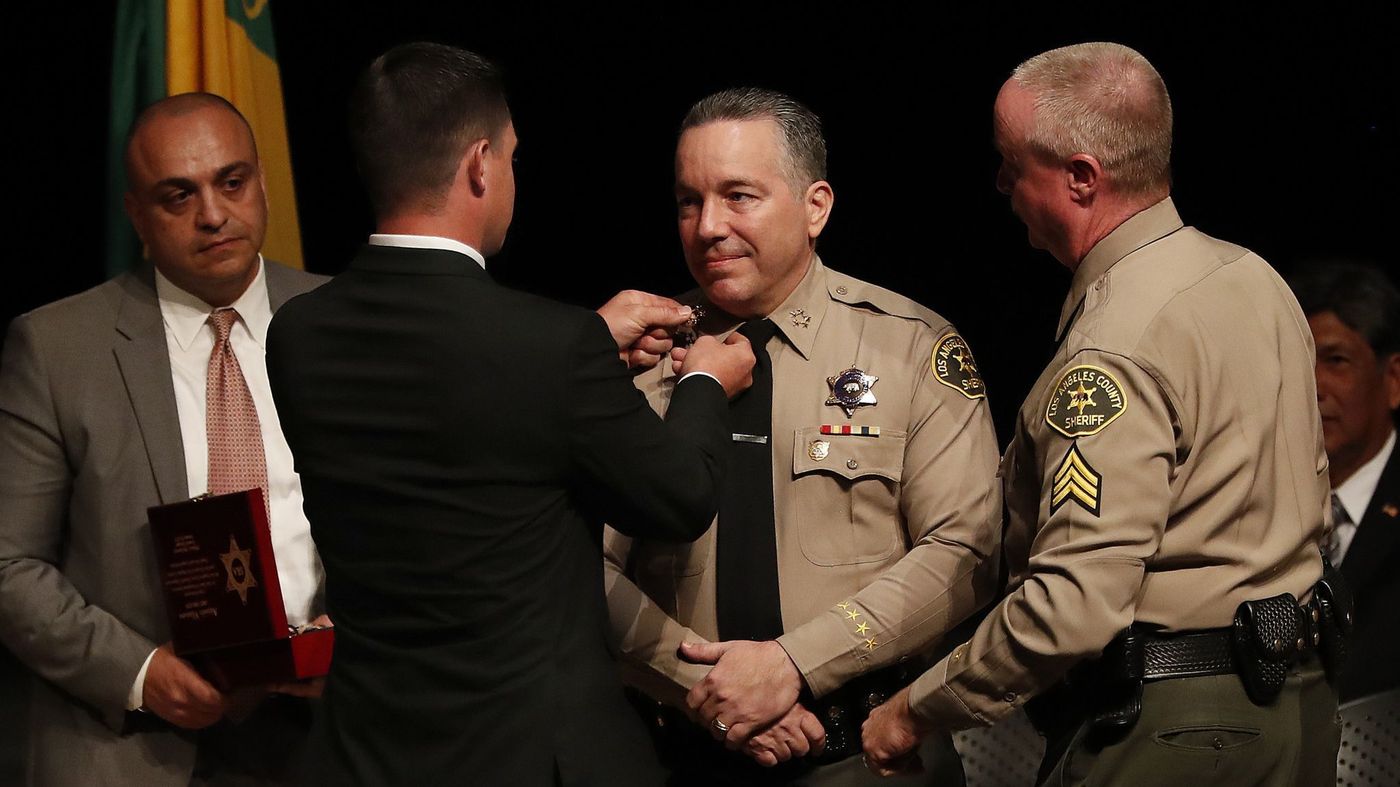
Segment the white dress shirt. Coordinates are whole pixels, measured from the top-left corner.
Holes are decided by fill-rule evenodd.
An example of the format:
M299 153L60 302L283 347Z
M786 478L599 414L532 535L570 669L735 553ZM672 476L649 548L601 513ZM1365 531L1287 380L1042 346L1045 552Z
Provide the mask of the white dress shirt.
M1380 478L1396 444L1396 433L1393 429L1381 450L1334 490L1349 518L1350 522L1336 523L1333 531L1334 545L1333 549L1334 565L1340 565L1346 554L1379 483Z
M265 343L272 312L267 289L265 268L260 257L258 273L246 291L231 305L239 314L230 334L230 342L257 410L267 468L271 537L288 625L307 624L323 574L303 509L300 479L293 469L293 457L283 435L272 398L265 363ZM157 271L156 289L165 330L188 483L188 493L191 497L208 492L208 450L206 436L206 389L208 364L215 344L215 330L206 321L215 309L199 298L179 288ZM129 709L142 706L142 690L150 659L149 655L128 696Z
M453 239L436 236L377 233L371 235L368 241L370 245L410 248L448 250L463 254L473 259L484 270L486 266L485 257L478 251L469 245Z

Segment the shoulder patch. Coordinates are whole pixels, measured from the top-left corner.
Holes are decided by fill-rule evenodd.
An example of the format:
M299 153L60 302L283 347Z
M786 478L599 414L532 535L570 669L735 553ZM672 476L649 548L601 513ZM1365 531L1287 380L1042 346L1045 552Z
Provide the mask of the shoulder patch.
M1067 370L1055 386L1045 414L1045 421L1056 431L1070 438L1093 435L1104 429L1124 412L1127 402L1121 385L1109 371L1090 365L1078 365Z
M931 369L936 380L945 385L956 390L969 399L986 398L986 388L971 352L963 338L957 332L947 332L934 345L931 360Z

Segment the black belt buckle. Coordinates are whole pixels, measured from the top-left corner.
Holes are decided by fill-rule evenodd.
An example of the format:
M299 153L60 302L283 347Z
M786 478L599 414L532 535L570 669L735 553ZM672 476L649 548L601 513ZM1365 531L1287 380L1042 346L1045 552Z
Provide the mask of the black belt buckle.
M1307 644L1300 636L1300 608L1292 594L1284 593L1271 598L1241 603L1237 609L1232 626L1232 645L1237 666L1247 694L1257 705L1270 705L1282 690L1289 667Z

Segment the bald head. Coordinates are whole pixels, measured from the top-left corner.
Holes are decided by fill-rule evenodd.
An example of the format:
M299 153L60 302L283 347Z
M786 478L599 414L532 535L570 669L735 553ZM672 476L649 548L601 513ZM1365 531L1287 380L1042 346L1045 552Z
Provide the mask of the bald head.
M1033 151L1059 162L1081 152L1098 159L1115 190L1127 194L1163 197L1169 192L1172 110L1166 87L1156 69L1138 52L1121 44L1098 42L1061 47L1030 58L1015 69L1010 80L1029 93L1034 101L1034 121L1027 140Z
M256 161L256 148L251 127L247 120L234 105L222 97L211 93L193 92L168 97L150 104L139 113L128 130L124 151L124 166L128 184L132 183L133 152L137 138L158 118L183 118L204 110L213 110L227 112L236 118L246 132Z

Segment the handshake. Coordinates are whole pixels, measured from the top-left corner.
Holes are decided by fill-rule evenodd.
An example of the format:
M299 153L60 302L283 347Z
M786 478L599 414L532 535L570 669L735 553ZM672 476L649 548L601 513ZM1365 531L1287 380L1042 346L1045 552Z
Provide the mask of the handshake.
M802 677L785 650L777 642L731 641L715 643L682 643L678 654L688 662L713 665L709 673L693 687L685 699L692 717L730 750L742 751L763 766L771 766L796 758L820 755L826 747L826 733L820 720L797 700L802 687ZM922 772L923 766L916 749L921 739L933 731L931 726L913 714L909 707L907 686L871 712L860 730L865 764L875 775L890 776Z
M632 369L646 369L654 366L669 352L675 374L683 376L692 372L707 373L722 385L728 397L732 398L751 386L754 356L748 339L735 331L723 343L713 337L701 337L688 348L674 346L673 334L692 319L692 309L671 299L638 291L629 290L619 293L598 309L618 346L619 356Z

